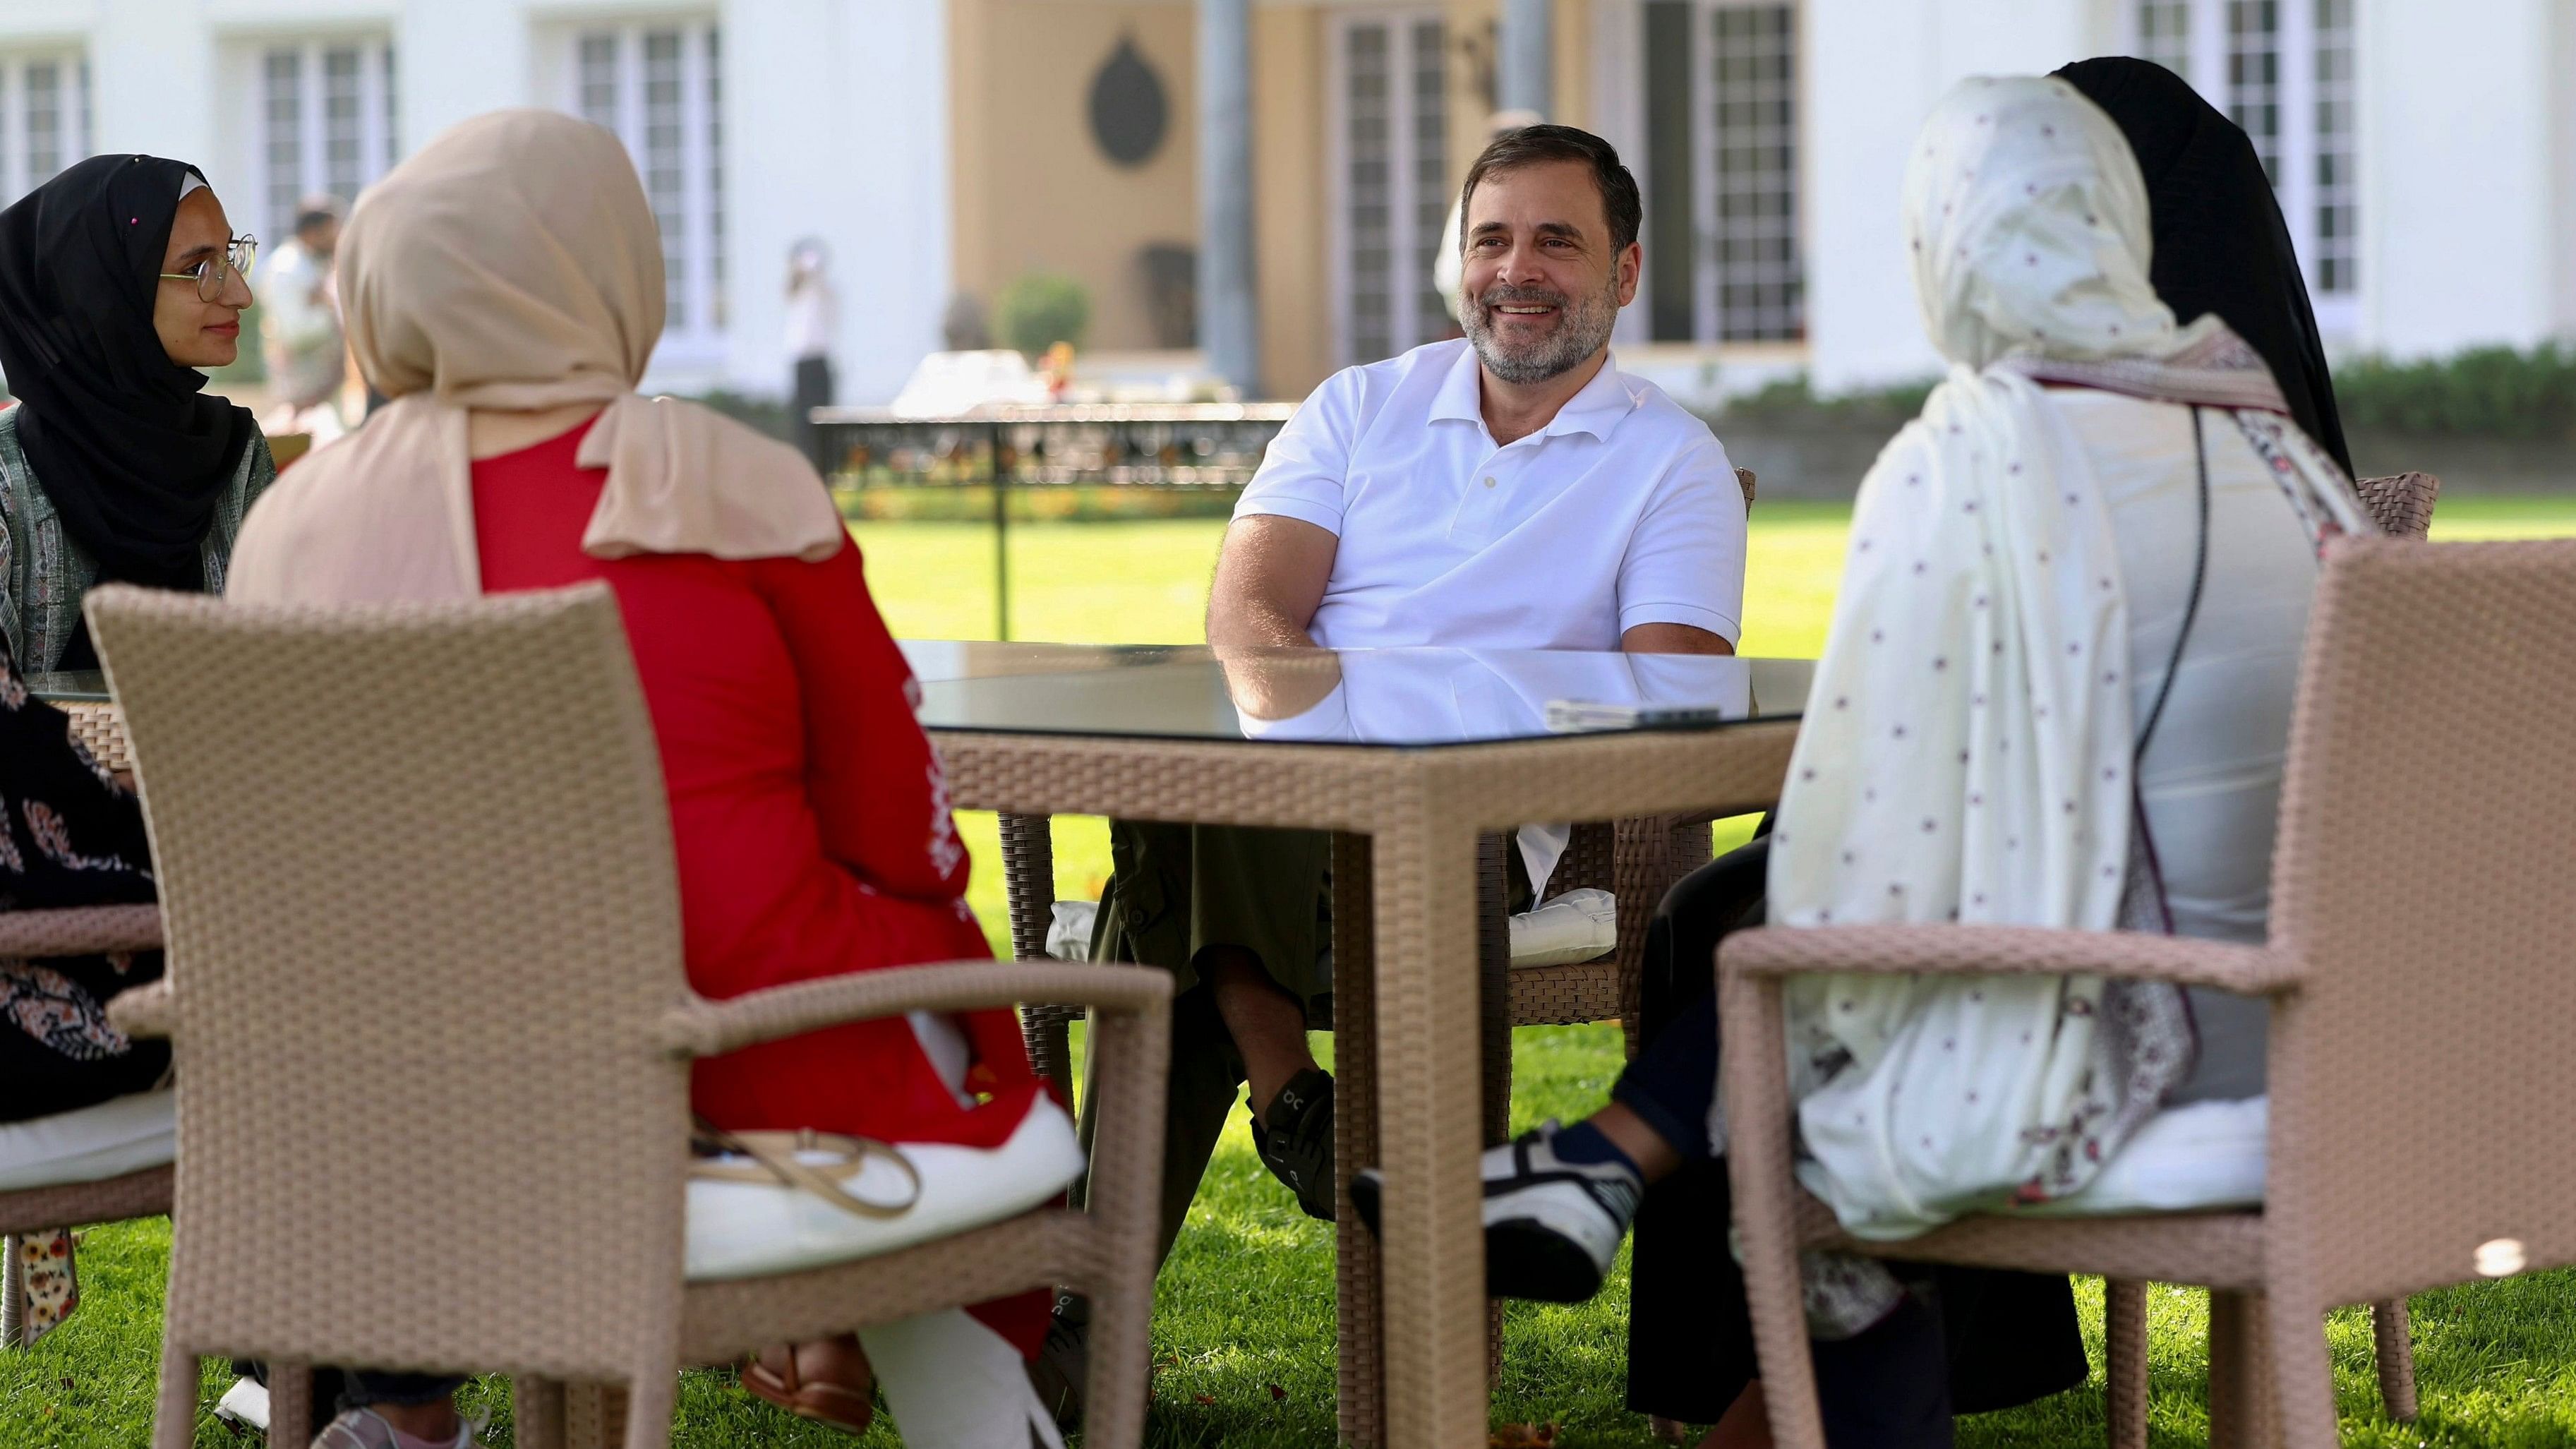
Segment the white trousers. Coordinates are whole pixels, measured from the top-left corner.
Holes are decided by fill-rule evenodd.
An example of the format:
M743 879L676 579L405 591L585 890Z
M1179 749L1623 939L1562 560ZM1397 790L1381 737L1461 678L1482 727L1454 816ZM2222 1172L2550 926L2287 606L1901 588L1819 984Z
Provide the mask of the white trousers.
M1063 1449L1062 1440L1029 1381L1021 1354L996 1332L961 1309L947 1309L860 1331L859 1335L904 1446L915 1449Z

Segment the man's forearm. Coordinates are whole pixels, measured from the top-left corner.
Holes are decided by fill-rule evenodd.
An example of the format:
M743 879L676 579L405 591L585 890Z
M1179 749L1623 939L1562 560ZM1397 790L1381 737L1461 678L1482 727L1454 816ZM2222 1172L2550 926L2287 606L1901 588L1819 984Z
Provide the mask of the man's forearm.
M1338 544L1337 536L1324 528L1293 518L1255 514L1231 525L1212 582L1205 631L1210 644L1235 647L1314 647L1310 625L1323 600Z
M1206 621L1206 631L1209 644L1228 647L1314 647L1314 642L1303 621L1292 620L1274 604L1265 600L1212 601Z

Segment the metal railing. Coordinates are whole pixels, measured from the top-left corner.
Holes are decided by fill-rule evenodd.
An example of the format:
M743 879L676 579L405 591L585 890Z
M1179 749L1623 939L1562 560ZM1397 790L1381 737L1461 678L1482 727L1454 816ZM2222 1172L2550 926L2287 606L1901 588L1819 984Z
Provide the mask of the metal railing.
M1061 487L1094 486L1229 490L1246 484L1296 405L1285 403L1242 404L1094 404L992 405L940 417L907 416L884 408L831 407L813 410L836 489L989 489L994 533L996 638L1011 638L1008 546L1011 492Z

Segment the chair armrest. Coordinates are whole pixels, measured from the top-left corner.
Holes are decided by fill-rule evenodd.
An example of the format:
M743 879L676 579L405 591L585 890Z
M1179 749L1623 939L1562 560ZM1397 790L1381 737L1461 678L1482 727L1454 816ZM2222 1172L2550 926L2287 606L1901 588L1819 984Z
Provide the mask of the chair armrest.
M1768 977L1809 973L1860 974L1939 973L1989 975L2046 974L2100 975L2209 987L2249 995L2270 995L2296 988L2302 975L2298 960L2269 948L2133 932L2089 932L2017 926L1898 924L1756 929L1729 934L1719 949L1719 972L1726 977Z
M902 967L834 976L760 991L722 1001L696 1001L664 1017L664 1042L677 1055L706 1056L841 1024L917 1011L950 1012L1031 1004L1082 1006L1131 1017L1166 1009L1173 979L1165 970L1131 966L973 961Z
M172 1034L175 1024L175 1005L170 981L165 978L120 993L109 1001L107 1011L110 1023L128 1036L141 1039L167 1038Z
M0 911L0 959L34 959L160 948L164 944L159 906L148 904Z

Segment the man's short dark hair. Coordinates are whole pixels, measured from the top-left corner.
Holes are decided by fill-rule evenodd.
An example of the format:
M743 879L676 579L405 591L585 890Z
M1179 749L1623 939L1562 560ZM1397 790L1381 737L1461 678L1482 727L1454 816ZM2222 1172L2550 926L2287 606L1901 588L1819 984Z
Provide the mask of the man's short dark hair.
M1552 162L1575 162L1589 167L1602 199L1615 253L1636 242L1642 225L1642 200L1636 180L1608 142L1583 130L1559 124L1537 124L1504 132L1487 146L1468 171L1460 194L1462 246L1466 245L1466 212L1478 183L1489 175Z

